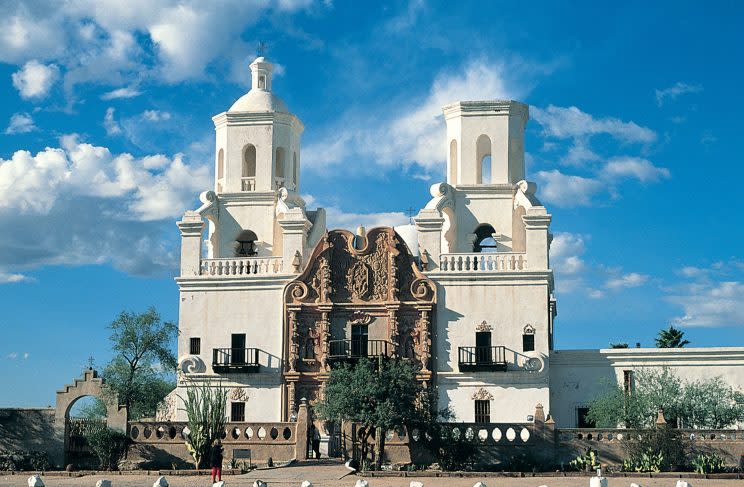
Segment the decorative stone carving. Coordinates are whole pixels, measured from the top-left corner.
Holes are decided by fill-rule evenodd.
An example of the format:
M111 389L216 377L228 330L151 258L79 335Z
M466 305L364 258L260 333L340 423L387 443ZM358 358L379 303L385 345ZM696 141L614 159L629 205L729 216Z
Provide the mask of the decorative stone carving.
M514 209L520 206L528 210L535 206L542 206L535 196L535 193L537 188L535 183L524 180L521 180L516 183L517 189L514 199Z
M374 319L372 316L367 313L360 311L354 311L350 317L349 324L354 325L368 325L372 323Z
M289 371L292 372L296 371L297 362L299 358L299 334L297 328L297 320L295 311L291 311L289 314L289 329L290 335L289 352L288 363Z
M488 332L493 330L492 326L488 324L486 320L483 320L480 324L476 325L476 331L479 332Z
M534 335L535 333L535 329L532 325L528 324L524 327L523 332L523 334L528 335Z
M443 182L434 184L430 188L430 192L432 199L425 206L426 209L435 209L441 212L445 207L454 208L453 187L447 183Z
M490 400L488 401L494 400L494 396L485 389L481 388L472 394L471 399L476 400Z
M175 420L176 413L177 407L176 402L177 398L175 395L175 389L165 397L158 405L156 409L156 413L155 417L157 421L171 421Z
M362 262L356 262L349 270L347 278L347 282L348 288L351 293L352 299L363 299L367 296L369 289L369 279L370 279L368 266Z
M179 366L179 371L184 374L206 373L206 365L203 360L198 356L194 355L190 355L181 359Z
M246 401L248 397L245 388L239 387L234 387L236 388L232 388L230 395L230 399L234 401L244 402Z

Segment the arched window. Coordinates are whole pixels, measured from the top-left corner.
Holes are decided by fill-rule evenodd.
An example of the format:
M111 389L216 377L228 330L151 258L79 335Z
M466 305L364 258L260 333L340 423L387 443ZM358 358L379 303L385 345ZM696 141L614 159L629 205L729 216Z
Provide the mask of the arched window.
M281 147L276 148L275 169L275 176L279 178L284 178L285 154L285 150Z
M475 230L474 252L487 253L493 253L498 251L498 245L493 236L495 232L494 228L491 225L485 224L480 226Z
M261 89L265 89L266 81L265 76L261 75L260 77L259 75L258 88Z
M453 185L457 185L457 142L454 138L450 144L450 156L449 179L449 183Z
M530 352L535 350L535 329L530 325L526 325L523 331L523 352Z
M483 134L478 137L476 144L476 184L489 184L491 181L491 140L487 135Z
M224 150L220 149L218 153L217 170L217 178L219 179L223 179L224 177Z
M244 148L243 158L242 173L242 177L256 177L256 148L253 144L249 144Z

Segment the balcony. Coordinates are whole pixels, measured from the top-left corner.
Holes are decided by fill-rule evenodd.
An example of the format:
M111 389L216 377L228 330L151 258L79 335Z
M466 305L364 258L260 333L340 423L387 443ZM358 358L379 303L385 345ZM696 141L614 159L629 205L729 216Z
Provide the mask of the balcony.
M212 367L215 372L232 372L255 373L259 371L259 349L253 348L217 348L213 350L213 358Z
M241 178L241 190L244 192L255 191L256 187L256 182L255 177L245 177Z
M522 253L449 253L440 255L439 272L458 273L489 273L506 272L523 271L527 270L527 263L526 254Z
M458 347L458 365L460 371L507 371L507 363L505 357L505 346L472 346L470 347Z
M200 275L213 277L222 276L244 276L259 275L282 274L283 264L283 259L280 257L243 257L241 258L213 259L201 259L200 266Z
M384 340L355 340L331 340L329 343L329 355L328 357L330 361L356 361L362 358L369 358L373 359L382 356L391 356L395 348L392 343Z

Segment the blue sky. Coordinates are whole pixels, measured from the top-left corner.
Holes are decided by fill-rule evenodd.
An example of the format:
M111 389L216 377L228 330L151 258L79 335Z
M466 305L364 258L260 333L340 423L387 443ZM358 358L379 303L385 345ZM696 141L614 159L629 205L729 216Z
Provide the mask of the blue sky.
M229 107L249 86L248 66L260 40L269 44L268 57L278 65L273 89L304 122L301 192L312 205L327 207L332 226L406 222L406 208L421 208L428 199L428 186L444 178L444 136L440 105L460 99L512 98L531 104L526 144L528 179L538 183L538 196L553 215L553 249L559 314L556 324L556 348L596 348L618 340L650 346L657 331L672 322L683 328L694 346L744 345L744 271L742 205L736 185L744 177L741 137L744 102L744 44L740 30L744 8L739 2L456 2L360 2L285 0L205 2L168 0L32 1L0 3L0 303L4 311L0 317L0 405L45 405L54 402L54 391L78 375L91 354L100 366L110 360L107 326L121 309L140 311L154 304L166 319L177 321L176 271L178 248L176 221L184 210L196 207L198 193L212 186L213 116Z

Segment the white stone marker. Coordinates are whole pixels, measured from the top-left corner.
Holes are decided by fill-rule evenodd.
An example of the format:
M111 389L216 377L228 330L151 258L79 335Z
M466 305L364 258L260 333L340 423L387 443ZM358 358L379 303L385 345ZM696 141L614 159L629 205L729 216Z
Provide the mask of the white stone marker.
M485 486L487 485L482 482L478 482L472 487L487 487Z
M165 477L161 476L154 482L152 487L169 487L169 485Z
M411 481L409 487L423 487L423 483L418 481Z
M590 487L608 487L608 480L605 478L601 476L601 469L597 469L597 475L591 478L590 481Z
M678 480L676 484L676 487L691 487L691 485L687 482L688 481Z
M34 475L30 477L29 477L27 482L28 486L29 487L44 487L44 483L39 475Z
M268 484L260 480L256 480L253 484L253 487L267 487L268 485Z
M643 487L640 484L632 483L631 482L630 487Z
M360 479L355 483L355 487L368 487L368 483L367 481L363 479Z
M302 482L301 487L313 487L313 485L310 481L306 480Z
M101 479L96 482L96 487L112 487L112 484L110 480L105 479Z
M226 485L225 482L226 481L220 481L218 482L213 484L213 487L224 487ZM263 485L265 485L264 483Z

